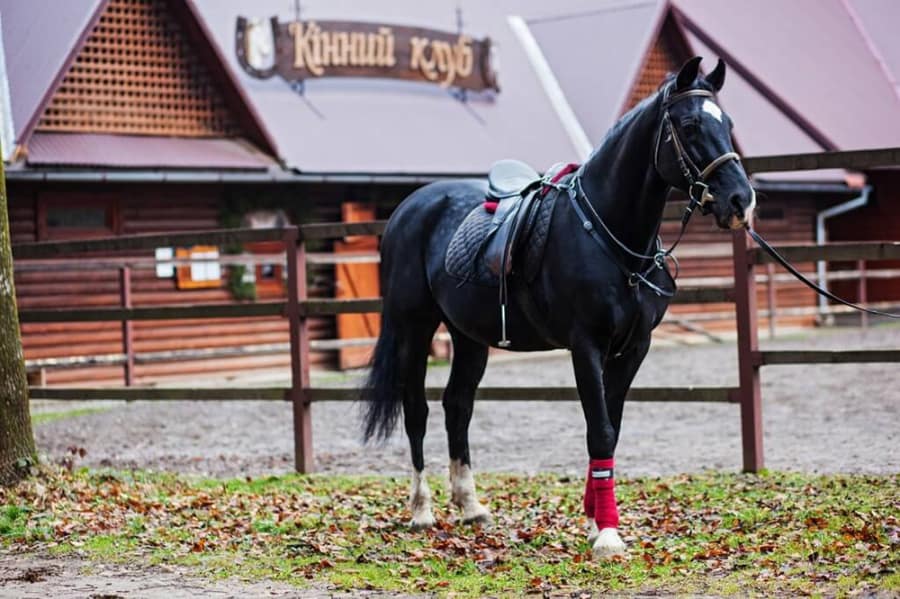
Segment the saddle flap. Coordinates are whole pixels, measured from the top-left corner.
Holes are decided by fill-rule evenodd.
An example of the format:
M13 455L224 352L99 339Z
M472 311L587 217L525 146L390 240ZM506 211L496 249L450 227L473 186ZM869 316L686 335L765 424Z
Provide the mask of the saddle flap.
M484 252L485 261L489 269L496 275L509 275L512 269L513 257L519 240L526 235L531 221L531 214L534 204L539 201L537 192L533 192L515 202L508 200L513 205L498 228L489 237Z
M541 179L540 174L529 165L521 161L509 159L504 159L493 164L488 175L489 195L499 199L505 198L520 194L528 187Z

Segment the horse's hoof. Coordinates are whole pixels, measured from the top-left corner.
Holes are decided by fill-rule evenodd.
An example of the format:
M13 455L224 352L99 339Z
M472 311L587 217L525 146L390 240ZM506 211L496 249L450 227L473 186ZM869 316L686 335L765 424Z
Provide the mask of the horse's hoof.
M594 559L605 559L617 556L624 555L626 548L616 529L612 528L605 528L600 530L593 544L592 552Z
M463 524L474 524L489 525L492 521L492 516L489 510L484 506L478 503L478 507L463 515Z
M427 515L420 515L415 517L411 520L409 525L411 530L415 531L419 531L433 527L435 524L435 518L429 514Z

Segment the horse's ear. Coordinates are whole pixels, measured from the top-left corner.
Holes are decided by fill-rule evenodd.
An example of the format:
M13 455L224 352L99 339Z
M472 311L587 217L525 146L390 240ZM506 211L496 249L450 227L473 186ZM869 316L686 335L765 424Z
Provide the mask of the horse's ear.
M684 63L679 72L676 79L676 90L683 90L689 88L697 78L699 73L699 65L702 59L701 57L695 56Z
M723 60L719 58L716 66L710 74L706 76L706 80L713 88L716 92L720 91L724 83L726 71L726 66Z

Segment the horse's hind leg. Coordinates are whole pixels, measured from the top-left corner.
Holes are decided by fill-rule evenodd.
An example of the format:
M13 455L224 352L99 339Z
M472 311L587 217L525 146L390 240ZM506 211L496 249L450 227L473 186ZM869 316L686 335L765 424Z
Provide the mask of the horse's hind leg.
M490 521L490 511L478 501L471 467L468 440L468 429L472 415L475 393L484 373L489 349L457 332L452 332L453 346L453 357L450 377L443 396L443 405L445 412L445 422L448 438L450 465L451 502L462 510L463 522L479 522L486 523Z
M428 355L432 338L439 322L437 314L426 318L405 318L399 326L397 344L397 363L401 371L398 376L400 392L402 396L405 431L408 437L413 468L412 484L410 495L411 527L415 529L431 527L434 523L431 494L424 471L424 450L423 446L428 414L428 410L424 385Z

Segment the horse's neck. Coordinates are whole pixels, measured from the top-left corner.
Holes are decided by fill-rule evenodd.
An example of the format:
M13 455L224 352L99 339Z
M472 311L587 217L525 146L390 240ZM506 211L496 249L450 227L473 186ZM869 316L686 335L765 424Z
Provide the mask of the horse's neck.
M585 163L582 183L590 202L614 234L632 250L643 253L648 250L657 235L665 202L667 186L657 172L653 162L653 155L661 110L658 97L639 110L631 121L619 131L613 131Z

